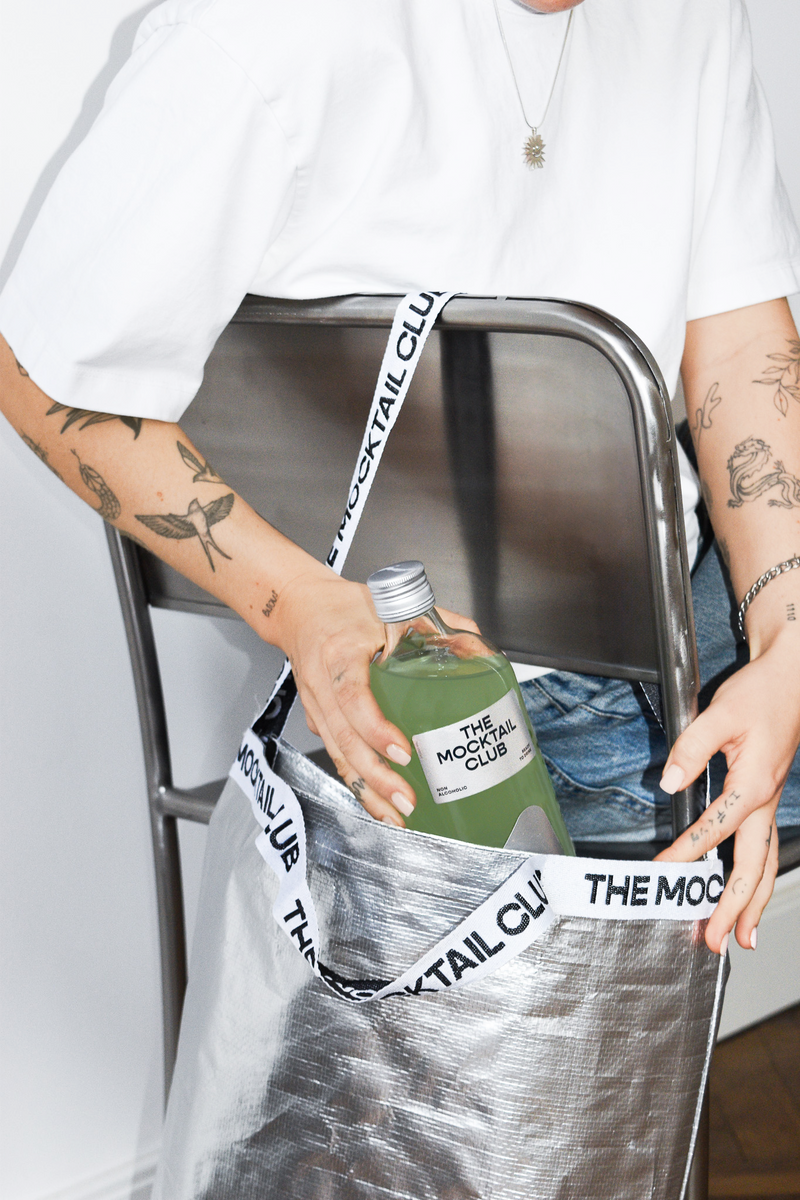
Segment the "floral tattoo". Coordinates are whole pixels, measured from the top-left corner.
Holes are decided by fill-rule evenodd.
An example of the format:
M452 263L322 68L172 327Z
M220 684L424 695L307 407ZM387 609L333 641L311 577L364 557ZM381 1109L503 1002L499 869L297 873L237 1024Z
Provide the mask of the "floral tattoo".
M784 416L788 415L790 398L800 403L800 340L791 339L789 343L789 354L771 354L767 356L774 364L764 370L761 378L752 382L774 388L773 402L780 413Z

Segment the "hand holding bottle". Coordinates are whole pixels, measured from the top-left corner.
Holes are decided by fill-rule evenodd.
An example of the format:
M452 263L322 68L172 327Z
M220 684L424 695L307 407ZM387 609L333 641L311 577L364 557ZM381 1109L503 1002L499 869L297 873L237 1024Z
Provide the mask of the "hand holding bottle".
M383 715L370 689L370 663L385 644L384 623L377 618L368 587L341 579L333 571L309 559L308 566L284 584L271 624L270 637L289 657L310 728L321 738L342 779L374 818L402 827L417 802L412 785L392 770L386 760L405 766L411 761L412 746L400 729ZM446 619L461 628L478 631L471 619L445 612Z

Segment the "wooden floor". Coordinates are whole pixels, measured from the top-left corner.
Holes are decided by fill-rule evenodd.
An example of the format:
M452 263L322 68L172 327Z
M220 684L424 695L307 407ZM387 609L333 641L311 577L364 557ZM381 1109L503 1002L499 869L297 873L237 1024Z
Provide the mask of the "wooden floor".
M719 1200L747 1197L754 1200L800 1200L800 1005L722 1043L715 1050L711 1073L710 1197Z

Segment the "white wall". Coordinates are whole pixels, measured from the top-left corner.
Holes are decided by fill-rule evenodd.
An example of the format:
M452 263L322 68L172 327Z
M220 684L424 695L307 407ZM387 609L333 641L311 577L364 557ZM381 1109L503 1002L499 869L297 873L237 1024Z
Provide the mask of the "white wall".
M101 521L39 464L0 418L0 469L5 507L0 555L0 786L2 790L2 1022L0 1026L0 1193L7 1200L129 1196L132 1182L147 1183L159 1138L161 1105L160 1026L155 912L140 744L129 663ZM43 197L68 153L86 132L112 76L127 56L137 26L147 8L127 0L5 1L0 34L0 106L5 115L0 132L0 254L5 254L0 279L5 278ZM239 623L158 614L166 690L175 710L176 782L188 785L227 771L237 740L275 674L274 656ZM187 829L187 890L192 908L205 830Z
M110 1195L123 1187L136 1159L147 1160L159 1142L159 1101L157 954L146 814L141 799L143 780L129 665L100 522L33 458L3 422L0 431L0 471L6 515L2 530L0 678L3 836L0 842L3 926L2 1019L0 1042L3 1116L0 1122L0 1191L10 1200L69 1193L85 1196L96 1182ZM31 0L3 5L0 57L3 120L0 135L0 254L9 249L2 277L65 155L85 131L109 80L128 51L136 20L132 0L86 0L71 4Z
M0 525L0 679L0 748L3 830L0 846L3 899L0 1162L5 1200L117 1200L130 1195L133 1177L146 1184L158 1139L161 1085L155 918L139 744L130 671L100 520L57 482L2 424L0 428L0 470L5 518ZM87 128L108 82L124 58L145 7L118 0L4 0L0 37L0 168L3 180L0 207L1 282L60 164ZM268 685L275 659L239 624L161 613L156 623L174 734L176 781L188 785L226 769L239 732ZM750 0L760 70L773 107L780 158L796 211L800 214L800 156L798 150L800 7L795 0ZM192 827L186 835L189 898L195 889L204 831Z

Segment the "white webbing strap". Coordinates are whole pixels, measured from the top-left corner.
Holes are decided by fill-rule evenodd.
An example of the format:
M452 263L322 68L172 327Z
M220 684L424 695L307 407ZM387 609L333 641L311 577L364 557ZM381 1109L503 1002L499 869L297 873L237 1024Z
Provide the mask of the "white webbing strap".
M254 844L279 881L279 891L272 910L276 922L311 968L336 995L355 1002L449 990L481 979L528 947L549 928L558 914L618 920L697 920L711 915L723 889L723 877L717 862L680 863L622 862L533 854L453 930L394 981L345 978L320 961L319 930L314 903L308 887L305 822L302 808L292 789L268 765L260 737L248 729L230 775L250 801L255 819L263 830Z
M456 293L427 291L407 295L400 302L396 310L373 397L342 520L326 562L336 573L341 574L389 436L399 415L428 337L441 310ZM291 667L286 659L267 702L267 709L289 674Z
M427 339L441 310L456 293L450 292L422 292L405 296L397 307L380 370L343 518L327 560L328 565L340 574L351 545L388 438L400 412Z

